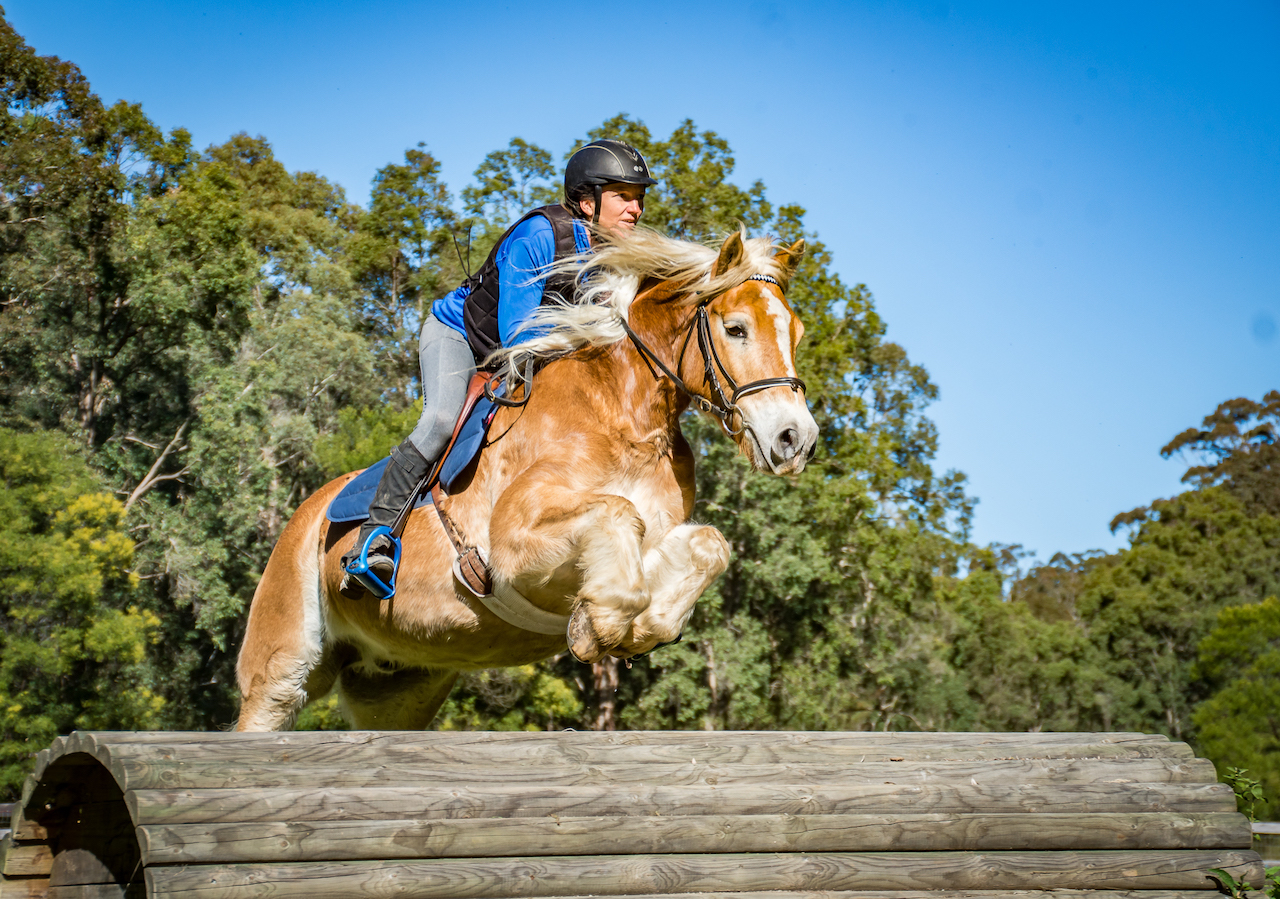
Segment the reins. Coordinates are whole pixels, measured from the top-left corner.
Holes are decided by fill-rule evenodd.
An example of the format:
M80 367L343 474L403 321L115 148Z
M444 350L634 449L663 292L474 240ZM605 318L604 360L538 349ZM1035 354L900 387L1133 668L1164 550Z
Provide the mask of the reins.
M716 415L730 434L740 433L731 429L730 420L735 413L742 414L736 403L742 397L778 386L788 386L794 391L806 392L806 384L800 378L786 377L766 378L739 386L729 373L719 356L711 336L707 307L714 297L710 297L698 303L694 316L685 335L673 372L640 338L625 319L621 319L622 326L656 381L664 375L702 410ZM689 343L695 332L704 364L704 378L713 394L710 399L693 391L677 373L682 366ZM779 281L768 274L755 274L746 279L770 283L781 288ZM716 369L732 393L727 399Z

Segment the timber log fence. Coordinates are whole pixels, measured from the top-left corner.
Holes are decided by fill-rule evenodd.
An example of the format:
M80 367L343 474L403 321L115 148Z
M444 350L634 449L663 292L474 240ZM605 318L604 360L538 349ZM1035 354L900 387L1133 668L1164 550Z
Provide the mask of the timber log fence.
M1184 744L1137 733L1077 734L742 732L490 733L468 732L302 732L277 734L181 733L75 733L38 755L3 844L2 899L105 899L109 897L334 899L353 896L420 899L682 895L690 899L924 899L931 896L994 897L1029 891L1062 899L1205 899L1217 892L1211 868L1260 885L1263 873L1247 819L1236 811L1233 792Z

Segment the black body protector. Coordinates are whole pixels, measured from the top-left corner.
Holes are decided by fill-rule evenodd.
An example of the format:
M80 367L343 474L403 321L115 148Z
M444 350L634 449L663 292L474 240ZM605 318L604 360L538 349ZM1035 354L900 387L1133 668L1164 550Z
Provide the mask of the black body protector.
M548 205L532 210L509 228L501 237L480 269L463 284L471 289L464 300L463 315L467 339L478 364L502 346L498 325L499 281L496 258L503 243L518 226L534 216L544 216L553 227L555 244L553 264L577 253L572 214L561 205ZM576 289L573 274L553 273L547 277L541 301L543 305L572 299Z

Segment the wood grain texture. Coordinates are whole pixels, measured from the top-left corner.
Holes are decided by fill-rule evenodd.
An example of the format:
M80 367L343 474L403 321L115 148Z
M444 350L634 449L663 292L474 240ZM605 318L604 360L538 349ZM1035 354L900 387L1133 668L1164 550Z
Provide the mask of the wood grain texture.
M1029 815L718 815L568 817L458 820L379 821L157 826L137 828L144 865L380 859L406 859L703 853L860 852L971 850L1214 849L1251 847L1249 822L1237 814L1195 815L1157 814Z
M62 899L105 899L110 896L156 896L403 897L680 896L729 899L924 899L932 893L995 899L1028 890L1065 899L1182 899L1213 894L1207 868L1224 867L1248 879L1262 876L1247 821L1235 811L1234 795L1185 744L1140 734L671 733L345 733L267 734L80 733L57 739L37 760L44 781L24 792L42 817L23 826L47 829L53 846L73 831L93 857L78 867L69 855L48 891L70 889Z
M52 851L48 845L41 843L24 843L15 841L10 834L0 841L0 874L16 877L46 876L50 873L53 857Z
M81 732L55 739L49 748L38 753L34 777L42 777L49 764L60 759L64 765L80 753L79 765L95 759L128 788L145 789L156 785L122 782L128 773L118 762L130 757L142 763L176 757L195 758L206 752L211 759L241 759L247 754L294 764L337 758L349 763L363 756L384 764L389 756L422 754L467 762L493 758L505 764L542 759L552 764L575 760L637 764L646 759L660 762L674 757L683 762L687 750L704 749L727 761L763 764L789 760L791 750L803 750L808 760L816 761L814 750L831 752L833 761L847 761L854 755L913 758L917 760L1024 757L1096 757L1116 753L1120 755L1191 758L1189 748L1160 735L1071 733L1059 734L992 733L741 732L709 734L702 732L574 732L554 735L531 733L413 732L317 732L292 734Z
M623 788L610 786L464 785L347 789L286 788L252 790L132 791L124 797L137 824L293 821L368 820L427 817L454 818L664 814L678 808L682 814L795 814L1019 812L1030 813L1182 812L1187 813L1235 812L1236 804L1233 791L1224 784L1103 784L1047 785L892 785L633 785Z
M92 884L57 886L49 887L47 899L146 899L145 882L141 881L124 887L114 884Z
M23 807L16 804L10 820L10 826L14 840L46 840L48 836L46 829L40 825L27 819Z
M49 890L47 877L11 878L0 876L0 899L47 899Z
M4 855L4 862L0 872L7 877L36 877L47 876L54 865L54 853L47 845L40 843L22 844L18 843L0 850Z
M578 894L609 896L625 894L739 890L885 890L1204 889L1209 868L1222 868L1249 882L1260 883L1263 873L1256 852L1226 851L995 853L853 853L551 857L532 860L482 860L414 862L385 861L303 864L155 867L147 869L148 894L156 899L217 895L226 899L268 895L279 898L327 899L352 896L412 899L510 899Z
M1012 759L1000 761L916 761L833 764L706 764L693 758L685 764L657 763L642 765L565 764L541 767L534 773L515 765L484 766L403 762L395 765L343 765L336 759L327 765L269 764L250 758L237 763L200 759L144 762L131 758L116 758L112 765L118 781L128 790L237 788L248 789L299 786L354 788L397 786L415 783L492 784L527 784L532 779L547 785L625 785L659 782L672 785L745 783L772 784L842 783L846 784L1009 783L1211 783L1217 780L1212 763L1198 759Z
M1199 890L1063 890L1037 891L1030 895L1025 891L989 890L946 890L944 896L948 899L1065 899L1212 899L1212 894ZM831 890L809 891L736 891L680 893L681 899L940 899L937 891L901 890L835 891ZM670 894L630 894L627 899L659 899ZM560 899L591 899L585 896L567 896Z
M331 767L336 763L359 765L515 766L530 770L567 765L625 765L709 763L762 765L910 761L972 761L1009 759L1194 758L1191 748L1183 742L1115 743L1103 741L1072 743L1037 742L983 743L946 740L893 742L884 740L807 743L801 741L756 743L737 739L678 740L668 744L615 745L577 739L576 734L560 741L536 740L489 742L473 739L465 742L454 740L342 743L262 741L250 744L221 740L204 744L149 742L127 748L127 759L135 763L158 764L175 761L239 763L250 754L262 765L278 764ZM123 759L126 751L121 745L97 749Z

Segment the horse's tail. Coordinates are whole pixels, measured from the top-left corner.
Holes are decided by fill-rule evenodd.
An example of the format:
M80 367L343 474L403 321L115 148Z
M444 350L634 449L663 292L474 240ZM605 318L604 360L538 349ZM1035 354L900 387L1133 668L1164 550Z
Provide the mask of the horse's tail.
M241 704L236 731L271 731L289 728L298 713L314 693L327 692L328 686L308 682L324 655L324 622L322 572L325 513L332 498L352 476L348 474L326 485L303 503L285 527L256 588L236 668Z

